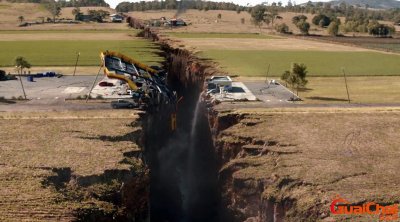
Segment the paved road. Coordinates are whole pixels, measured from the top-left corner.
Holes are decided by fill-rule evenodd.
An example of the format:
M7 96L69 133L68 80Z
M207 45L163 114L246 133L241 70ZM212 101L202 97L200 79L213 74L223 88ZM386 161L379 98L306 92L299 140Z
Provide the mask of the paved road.
M80 95L85 95L87 94L95 79L95 76L64 76L60 78L53 77L51 78L38 78L34 79L34 82L28 82L26 77L22 77L22 80L28 99L47 99L70 98L75 98ZM23 94L19 80L13 80L9 81L0 81L0 96L9 99L15 97L23 96Z
M286 104L292 104L292 102L287 102L295 95L285 87L279 84L268 84L263 81L245 81L243 82L247 87L257 98L266 103L272 105L276 105L278 106Z

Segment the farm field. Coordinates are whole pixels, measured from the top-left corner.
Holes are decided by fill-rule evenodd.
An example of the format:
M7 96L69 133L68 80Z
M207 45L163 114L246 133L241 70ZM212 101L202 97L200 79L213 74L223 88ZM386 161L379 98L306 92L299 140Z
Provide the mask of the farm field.
M141 61L150 64L157 64L163 60L155 54L158 50L156 46L150 42L146 40L135 39L134 41L130 40L123 40L119 41L115 40L90 40L68 41L69 40L53 41L0 41L0 50L8 52L0 55L0 62L1 66L13 66L14 59L18 56L24 56L34 66L74 66L75 64L77 52L80 52L79 66L95 66L100 64L99 52L106 50L114 50L139 59Z
M397 104L400 100L400 76L369 76L367 77L348 77L347 79L351 101L352 103L375 104ZM306 104L316 104L339 103L348 103L347 94L343 77L311 77L307 79L309 82L305 90L300 90L299 95Z
M400 75L400 62L399 64L400 55L390 54L385 54L377 52L344 52L304 51L283 51L251 50L207 50L202 53L202 56L212 59L219 63L221 68L232 75L249 76L266 76L268 64L271 64L270 72L270 76L279 77L285 70L289 70L293 62L306 64L309 72L309 76L342 76L342 67L345 68L349 76L365 76L388 75Z
M247 145L237 146L242 156L230 159L220 172L232 175L234 181L240 185L234 185L236 190L247 191L256 181L268 180L268 186L262 187L262 198L278 200L294 200L296 208L295 221L307 221L310 217L311 212L315 212L319 209L329 215L324 221L377 221L380 216L376 215L365 216L351 215L342 216L329 214L329 207L332 202L332 198L339 194L353 203L363 203L371 201L389 205L400 197L400 190L396 188L400 179L397 170L400 165L398 158L400 141L397 136L400 131L399 122L399 108L387 107L389 108L353 108L349 109L337 108L247 109L223 112L221 116L236 115L241 115L240 121L222 132L218 140L224 153L231 151L234 144L243 143ZM246 193L234 200L233 204L253 203ZM260 141L258 145L250 144L245 140ZM231 196L237 196L239 192L234 192ZM281 181L289 181L284 186ZM264 146L264 142L273 144ZM286 214L294 213L291 209Z
M267 35L256 33L211 33L213 32L208 33L204 33L184 32L166 32L167 35L178 38L200 38L198 39L207 38L220 38L224 39L228 38L243 39L278 39L281 37L271 35Z
M308 38L319 40L330 42L335 42L339 44L343 43L351 45L361 46L362 47L374 49L391 52L400 53L400 38L386 38L364 37L357 37L353 38L345 37L336 37L324 36L314 37L316 36L312 36Z
M67 221L76 220L80 209L92 208L105 214L116 212L116 208L105 197L120 189L123 176L130 175L136 170L133 163L140 165L139 160L132 158L128 160L124 153L140 150L136 144L138 128L133 126L138 119L136 113L129 111L117 111L109 112L99 110L95 111L41 112L8 112L0 114L0 124L2 128L0 135L2 139L0 161L2 169L0 173L0 221L42 221L46 220L55 221ZM106 122L107 127L103 127Z

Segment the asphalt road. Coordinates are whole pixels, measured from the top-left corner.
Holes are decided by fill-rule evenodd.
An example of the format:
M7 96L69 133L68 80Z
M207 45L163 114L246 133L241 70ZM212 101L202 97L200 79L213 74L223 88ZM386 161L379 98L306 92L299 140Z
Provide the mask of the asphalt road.
M286 104L292 104L292 102L289 102L290 98L297 97L290 91L285 87L279 84L268 84L263 81L245 81L243 82L252 93L260 100L270 105L275 106L273 105L280 106Z
M64 76L60 78L54 77L35 78L33 82L29 82L26 77L22 77L22 81L25 89L26 94L28 99L36 100L47 99L60 99L75 98L80 95L86 95L90 89L96 76ZM13 97L17 98L23 95L21 85L19 80L11 80L9 81L0 81L0 97L3 97L7 99L11 99Z

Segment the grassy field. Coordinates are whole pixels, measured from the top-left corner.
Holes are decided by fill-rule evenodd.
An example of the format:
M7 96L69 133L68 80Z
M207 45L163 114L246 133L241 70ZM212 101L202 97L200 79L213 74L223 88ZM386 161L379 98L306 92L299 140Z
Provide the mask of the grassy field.
M2 170L0 172L0 221L75 221L76 210L84 208L95 209L101 212L115 211L115 206L106 201L112 198L103 198L121 188L121 175L134 170L132 159L127 158L124 153L140 150L135 142L138 138L137 128L131 125L137 123L139 117L132 111L118 111L106 112L98 109L97 111L80 111L31 113L27 112L17 113L0 113L0 124L2 128L0 135L2 139L0 161ZM106 170L112 170L113 175L107 175Z
M259 188L259 181L265 181L259 194L264 203L269 200L278 203L289 204L294 203L286 213L286 217L293 217L286 221L322 221L318 216L322 213L327 217L324 221L378 221L378 215L363 215L345 219L329 213L329 206L332 202L332 198L339 194L352 203L364 203L370 201L383 204L396 203L400 196L400 191L397 187L400 178L397 172L400 165L398 158L400 158L400 141L398 137L400 130L400 113L398 108L359 108L353 109L311 108L296 108L292 109L267 109L243 110L221 113L220 116L240 115L238 123L221 132L217 143L221 152L232 158L223 168L220 173L227 178L226 193L233 195L226 198L236 200L231 204L239 206L248 205L254 202L256 196L248 195L248 190Z
M400 77L394 76L369 76L367 77L350 77L346 80L348 81L349 92L352 103L372 103L376 104L391 103L398 103L400 100ZM311 104L342 103L348 103L347 96L344 80L342 77L311 77L307 86L307 89L299 92L299 96L304 99L304 103Z
M374 52L334 52L312 51L277 51L255 50L209 50L202 53L202 56L213 59L219 63L221 67L232 75L253 76L266 76L268 64L271 64L270 76L280 76L285 70L289 70L293 62L302 63L307 65L309 72L309 76L342 76L342 67L346 68L348 76L390 75L400 75L400 55L386 54Z
M78 66L95 66L100 64L99 52L106 50L112 50L120 52L133 57L145 63L152 64L156 64L162 60L160 56L159 58L155 53L159 51L154 44L148 41L136 39L138 40L127 40L119 41L115 40L83 41L6 41L0 41L0 50L8 53L2 53L0 56L0 66L13 66L14 59L18 56L23 56L34 66L74 66L75 64L77 52L81 52L81 54Z
M280 37L275 36L259 34L260 33L207 33L201 32L203 33L185 32L167 32L167 34L173 37L180 38L228 38L249 39L277 39Z
M57 30L0 30L0 34L40 34L44 35L48 34L59 33L63 34L68 33L79 33L77 34L83 33L81 34L90 33L123 33L132 34L132 35L136 34L140 31L139 30L133 29L114 29L116 30L111 29L107 29L89 30L74 30L61 29Z

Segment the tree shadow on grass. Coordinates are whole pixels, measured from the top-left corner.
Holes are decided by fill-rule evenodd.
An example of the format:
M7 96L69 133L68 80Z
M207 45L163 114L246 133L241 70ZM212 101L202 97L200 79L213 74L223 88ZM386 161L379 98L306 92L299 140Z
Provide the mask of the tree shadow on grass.
M313 89L309 88L299 88L300 89L297 91L301 92L306 92L313 91Z
M106 142L120 142L124 141L133 142L137 142L139 139L141 135L141 131L139 128L138 130L124 134L125 135L111 136L107 135L93 136L84 136L79 138L83 139L96 140L100 140Z
M311 97L306 97L306 99L313 100L329 101L343 102L347 102L349 100L345 99L335 98L328 97L324 97L315 96Z

